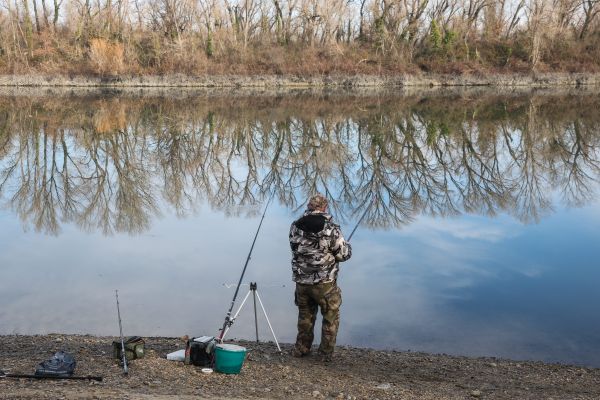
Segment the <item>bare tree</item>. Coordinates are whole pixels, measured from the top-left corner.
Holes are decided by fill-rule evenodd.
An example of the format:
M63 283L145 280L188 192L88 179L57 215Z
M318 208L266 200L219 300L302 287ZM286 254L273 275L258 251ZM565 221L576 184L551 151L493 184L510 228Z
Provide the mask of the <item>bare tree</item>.
M53 6L54 4L53 11L53 21L52 23L55 30L60 16L60 8L64 0L53 0Z
M431 4L428 15L430 20L439 22L444 30L447 30L449 27L450 21L456 16L460 9L460 5L459 0L436 0Z
M600 11L600 0L581 0L581 5L583 12L583 19L580 30L579 37L580 39L584 39L588 32L589 28L597 16Z
M150 14L152 26L162 31L164 35L172 39L179 38L182 33L191 27L194 14L194 8L190 0L157 0L150 3Z
M530 59L532 69L536 68L541 58L545 29L547 26L547 3L543 0L531 0L527 10L528 28L531 42Z

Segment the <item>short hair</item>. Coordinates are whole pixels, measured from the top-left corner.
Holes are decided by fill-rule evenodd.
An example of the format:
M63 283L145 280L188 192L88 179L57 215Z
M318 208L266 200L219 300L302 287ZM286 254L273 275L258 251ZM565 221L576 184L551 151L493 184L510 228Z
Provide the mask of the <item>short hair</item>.
M311 210L324 209L328 204L326 197L319 193L317 193L310 198L307 206L308 210Z

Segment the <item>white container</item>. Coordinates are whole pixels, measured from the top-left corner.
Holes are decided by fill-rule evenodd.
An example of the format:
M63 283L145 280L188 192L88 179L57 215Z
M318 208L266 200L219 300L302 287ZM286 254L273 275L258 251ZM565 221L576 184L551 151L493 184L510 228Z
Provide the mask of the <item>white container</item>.
M167 354L167 360L176 361L181 361L183 362L185 358L185 349L181 349L183 350L180 350Z

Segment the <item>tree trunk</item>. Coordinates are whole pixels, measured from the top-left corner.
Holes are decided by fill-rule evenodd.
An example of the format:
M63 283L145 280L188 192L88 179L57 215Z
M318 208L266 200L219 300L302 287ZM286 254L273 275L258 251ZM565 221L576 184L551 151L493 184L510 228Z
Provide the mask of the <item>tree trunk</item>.
M23 4L24 8L23 10L24 14L23 18L25 31L24 34L27 47L31 56L32 55L33 37L32 39L33 34L33 30L32 21L31 22L28 0L23 0Z
M34 12L34 16L36 28L36 30L38 34L41 32L38 14L37 7L37 0L32 0L33 8Z
M58 0L54 0L54 8L53 25L54 29L56 29L56 25L58 21L59 17L59 11L61 3L58 2Z
M42 8L42 13L44 21L44 27L46 30L49 26L49 22L48 11L46 6L46 2L45 0L41 0Z

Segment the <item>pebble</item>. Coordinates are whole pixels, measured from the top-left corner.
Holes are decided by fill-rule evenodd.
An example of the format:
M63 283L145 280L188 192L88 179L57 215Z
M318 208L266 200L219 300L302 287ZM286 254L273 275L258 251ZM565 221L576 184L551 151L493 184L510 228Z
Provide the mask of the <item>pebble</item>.
M320 392L317 390L316 390L312 392L312 397L316 397L315 398L320 396Z
M480 397L481 395L481 391L477 390L473 390L471 393L471 396L476 397Z
M385 390L389 390L391 388L391 384L387 383L382 383L384 384L381 384L375 387L378 389Z
M489 366L493 367L497 367L497 363L493 362L492 362L488 364L490 365Z

